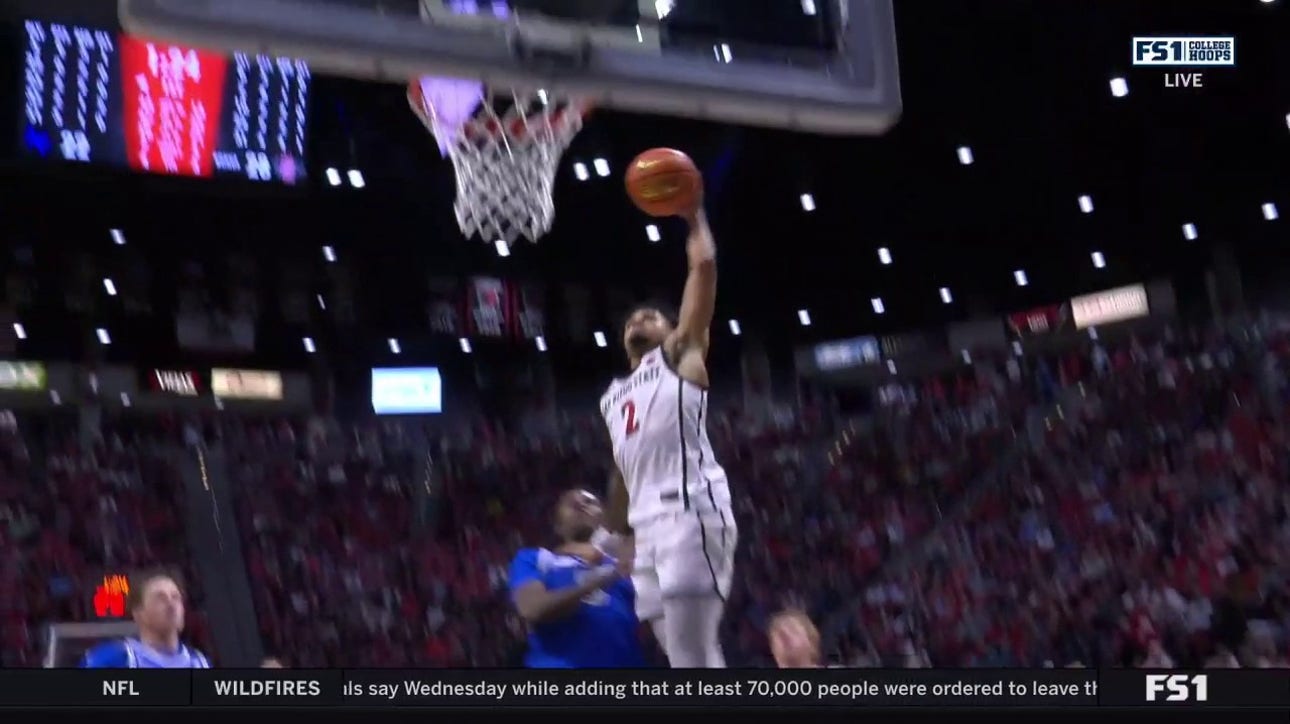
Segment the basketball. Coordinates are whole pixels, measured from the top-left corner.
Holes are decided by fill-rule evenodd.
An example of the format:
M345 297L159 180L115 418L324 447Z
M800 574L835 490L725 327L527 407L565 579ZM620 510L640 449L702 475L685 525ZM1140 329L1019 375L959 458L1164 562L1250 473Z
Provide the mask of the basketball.
M702 177L694 162L684 153L673 149L657 148L643 152L631 162L626 175L626 185L629 196L637 207L647 214L657 217L686 215L696 210L702 201L703 189Z

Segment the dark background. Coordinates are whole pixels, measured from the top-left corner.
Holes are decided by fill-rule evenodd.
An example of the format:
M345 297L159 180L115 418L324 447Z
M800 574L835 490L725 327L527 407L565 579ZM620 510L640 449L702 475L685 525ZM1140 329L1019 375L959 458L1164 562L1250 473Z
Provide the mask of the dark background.
M615 297L677 296L684 272L682 227L665 220L662 243L647 242L644 218L622 193L620 175L630 157L651 146L673 146L691 153L706 173L709 213L720 243L722 271L714 365L731 369L748 338L764 339L776 364L787 365L792 344L865 334L884 335L1061 302L1072 295L1160 277L1173 278L1184 315L1206 310L1203 274L1218 253L1232 255L1255 301L1277 303L1288 262L1286 221L1266 222L1259 206L1272 201L1289 214L1290 6L1247 0L898 0L895 5L905 108L903 120L885 138L828 138L606 112L596 114L563 159L557 191L558 219L551 235L501 260L488 244L461 238L452 215L453 173L406 104L403 88L315 77L308 184L296 189L141 177L102 169L37 164L19 159L13 146L0 147L0 235L5 241L0 271L12 279L3 296L30 331L18 354L31 359L77 359L91 354L175 366L191 357L175 344L173 312L183 294L199 289L211 305L229 305L232 285L251 288L260 308L256 351L241 366L306 367L300 336L313 336L327 364L442 364L460 354L455 340L431 335L425 316L429 279L484 274L546 283L551 364L564 376L599 379L620 364L620 352L561 334L565 284L591 289L594 324L615 339ZM1166 90L1161 70L1130 67L1133 35L1236 35L1237 67L1207 69L1202 90ZM6 4L0 106L16 126L20 118L18 24L24 13L100 22L112 3L24 2ZM279 313L281 295L294 288L339 301L295 324ZM476 342L477 358L509 363L539 354L529 344ZM362 169L366 188L328 187L323 169ZM608 158L613 175L578 183L570 164ZM1117 74L1128 79L1131 95L1113 99L1107 83ZM92 329L105 325L113 330L113 347L99 349ZM976 164L962 167L955 157L959 145L972 147ZM124 294L106 299L99 284L110 275ZM112 246L107 229L124 228L130 244ZM320 245L334 245L340 263L324 263ZM725 324L737 317L745 339L731 339ZM1092 195L1095 213L1080 213L1078 195ZM1180 227L1195 222L1201 238L1188 243ZM806 214L798 196L810 192L819 208ZM1016 288L1011 273L1025 268L1031 285ZM797 309L810 309L813 327L798 326ZM880 265L877 248L890 247L894 265ZM1089 254L1103 251L1108 267L1095 270ZM389 355L388 337L400 338L404 354ZM951 288L955 303L941 304L938 288ZM887 314L874 315L871 298L882 297Z

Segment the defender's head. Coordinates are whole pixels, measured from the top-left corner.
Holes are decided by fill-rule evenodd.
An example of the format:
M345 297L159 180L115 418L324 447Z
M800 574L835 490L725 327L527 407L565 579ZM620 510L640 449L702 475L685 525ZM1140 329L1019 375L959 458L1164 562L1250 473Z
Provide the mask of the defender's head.
M173 576L165 572L155 571L136 576L131 583L128 595L128 603L131 615L142 631L161 637L177 636L184 629L185 611L183 591Z
M633 365L646 353L663 344L667 337L675 328L675 316L670 309L658 304L651 303L639 305L631 310L625 318L622 329L622 338L625 350Z
M596 530L603 525L603 509L600 499L589 491L579 489L566 492L560 498L556 507L554 519L555 531L564 542L589 543Z

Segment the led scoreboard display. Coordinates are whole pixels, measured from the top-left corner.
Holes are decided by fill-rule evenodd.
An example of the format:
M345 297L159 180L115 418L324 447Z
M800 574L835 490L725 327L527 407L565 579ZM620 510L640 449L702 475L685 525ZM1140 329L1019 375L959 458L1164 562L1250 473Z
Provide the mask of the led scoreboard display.
M114 31L28 19L24 25L24 64L20 155L30 158L113 165L147 173L204 178L237 176L251 181L295 184L305 177L306 130L311 74L306 64L299 60L201 50L138 38Z

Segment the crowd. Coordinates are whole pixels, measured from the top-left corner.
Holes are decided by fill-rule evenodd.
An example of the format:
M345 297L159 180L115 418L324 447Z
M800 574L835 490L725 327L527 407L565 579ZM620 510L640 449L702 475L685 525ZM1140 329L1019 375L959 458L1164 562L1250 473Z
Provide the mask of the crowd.
M1270 339L1215 333L1183 339L1135 340L1109 349L1095 343L1082 353L1043 362L1058 393L1038 433L1018 440L1023 454L962 511L944 521L908 565L894 567L870 585L844 620L844 654L854 665L1246 667L1290 665L1290 556L1290 491L1285 482L1290 463L1281 370L1287 359L1286 337L1275 333ZM1046 398L1054 391L1032 375L1030 393Z
M216 651L200 611L202 595L187 549L182 523L183 488L163 448L130 433L130 426L108 425L90 441L81 438L78 420L72 415L15 415L9 411L0 416L0 591L0 623L3 627L0 666L40 666L46 644L40 626L49 622L94 620L92 592L105 576L162 562L177 569L195 606L187 626L190 639L207 651Z
M1290 362L1290 342L1282 332L1215 333L1098 343L1058 356L975 360L950 374L888 385L871 416L842 422L820 409L789 405L713 410L708 430L734 484L741 539L736 581L727 614L727 658L732 665L768 665L765 626L786 604L800 607L822 624L826 647L837 663L858 666L1286 666L1290 663L1290 443L1282 369ZM508 424L494 419L453 420L451 426L385 418L350 426L323 419L254 419L225 415L204 437L224 455L265 649L296 666L508 666L520 661L525 633L506 596L506 565L519 547L548 542L554 497L571 486L603 490L610 456L601 422L592 411ZM181 520L182 489L163 444L128 425L105 426L94 445L82 445L69 419L0 425L0 586L21 592L2 601L4 666L39 664L38 623L89 618L89 598L77 594L105 572L158 562L187 564ZM206 634L195 577L189 575L190 638L218 657Z
M284 423L259 438L276 440L279 456L267 456L253 446L238 446L234 472L261 628L270 647L301 665L337 664L438 666L514 664L522 652L523 629L504 596L506 567L518 547L550 538L549 513L558 492L576 486L603 488L606 457L590 454L591 427L571 423L560 436L513 434L483 420L443 433L393 421L351 428L316 423L297 432Z
M506 596L506 566L523 545L551 543L550 514L557 494L574 486L602 491L609 476L607 437L595 413L567 415L551 424L508 427L484 420L442 431L392 421L354 427L278 423L245 427L224 443L239 456L232 467L262 632L271 649L302 665L498 666L518 663L525 633ZM766 662L765 627L768 618L789 603L820 613L835 609L856 592L856 582L879 565L891 550L926 533L937 516L938 499L953 497L984 462L999 428L936 426L908 441L858 434L830 460L833 432L818 412L781 407L767 414L749 415L732 408L713 415L710 431L717 453L734 481L758 481L741 486L736 511L747 544L740 547L738 578L730 605L728 658L734 665ZM926 470L939 490L930 493L921 476ZM910 466L915 459L926 463L916 476Z

